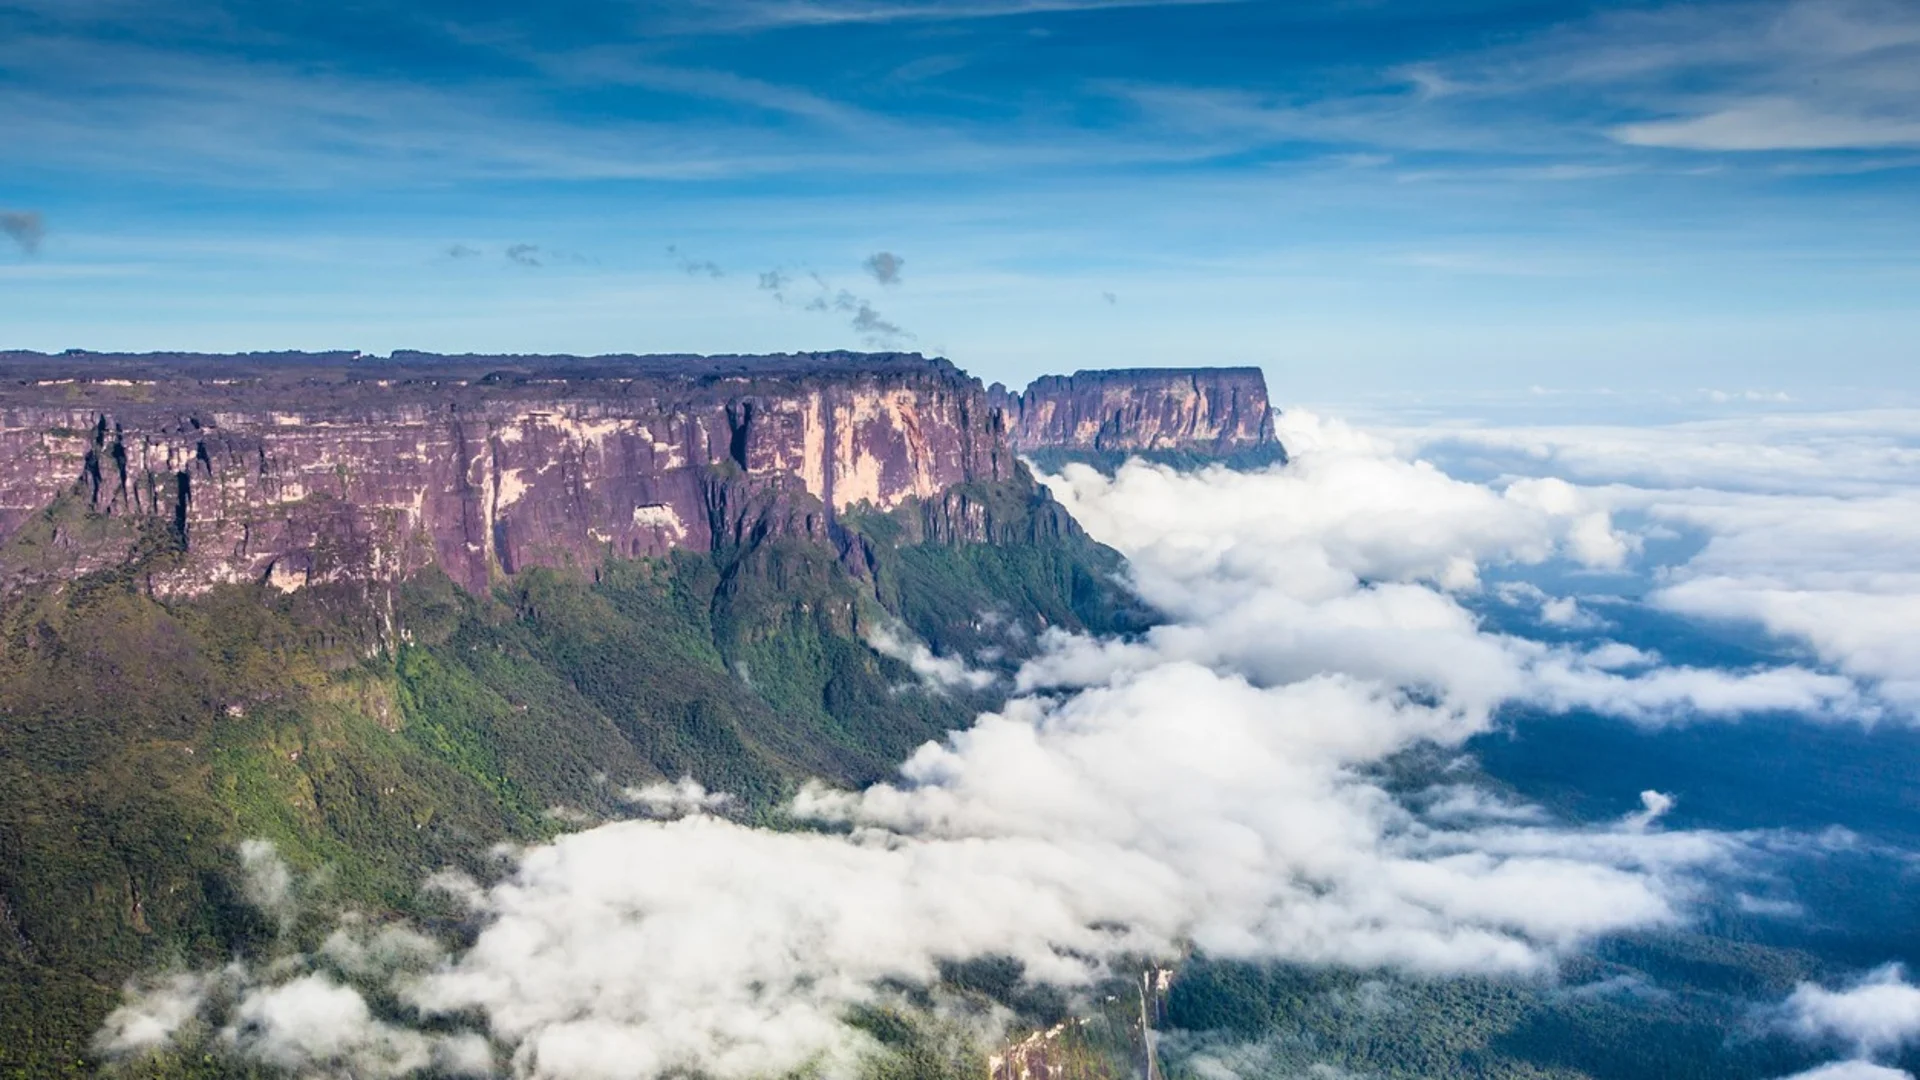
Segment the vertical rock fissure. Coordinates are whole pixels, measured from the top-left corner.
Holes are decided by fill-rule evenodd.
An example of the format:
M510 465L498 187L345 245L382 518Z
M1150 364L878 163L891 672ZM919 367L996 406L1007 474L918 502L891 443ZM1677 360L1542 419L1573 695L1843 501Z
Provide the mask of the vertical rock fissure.
M176 484L172 529L176 544L183 551L187 549L189 540L188 529L191 495L191 475L187 469L182 469L175 474Z
M752 402L740 402L737 407L730 405L727 410L727 417L730 429L730 441L729 452L731 457L743 471L748 471L748 455L749 441L754 409Z

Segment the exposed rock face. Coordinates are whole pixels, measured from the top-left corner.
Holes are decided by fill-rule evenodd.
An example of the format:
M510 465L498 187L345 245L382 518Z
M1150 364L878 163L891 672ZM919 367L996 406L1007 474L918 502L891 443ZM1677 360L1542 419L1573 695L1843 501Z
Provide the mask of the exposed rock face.
M482 590L495 575L537 565L594 565L608 555L655 556L677 547L709 549L785 532L834 541L837 513L862 505L888 511L912 500L930 507L928 524L966 539L988 540L988 518L951 494L958 484L1010 481L1017 471L1001 411L979 384L946 361L907 355L816 354L754 358L638 357L569 358L294 355L220 357L3 354L0 371L0 543L40 528L39 547L69 553L60 573L84 572L126 557L128 540L88 546L48 507L81 502L90 515L131 522L145 542L171 543L180 553L152 582L157 592L196 592L223 581L265 580L285 589L359 575L393 580L434 562L465 587Z
M1274 433L1273 416L1263 375L1259 368L1148 369L1081 371L1071 376L1049 376L1036 380L1017 396L1003 391L1013 443L1021 452L1052 451L1121 456L1132 453L1184 454L1220 458L1266 453L1276 460L1283 457Z

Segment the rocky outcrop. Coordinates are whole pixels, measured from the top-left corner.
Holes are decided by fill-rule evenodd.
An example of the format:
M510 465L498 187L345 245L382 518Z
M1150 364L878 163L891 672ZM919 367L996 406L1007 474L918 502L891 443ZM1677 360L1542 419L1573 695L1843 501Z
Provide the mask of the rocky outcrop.
M1095 460L1140 455L1183 459L1285 460L1274 432L1273 415L1263 375L1257 367L1086 371L1038 379L1017 396L995 386L1007 412L1010 437L1017 451Z
M153 572L154 591L189 594L226 581L264 580L284 589L344 578L396 579L434 563L470 590L529 566L596 565L607 556L657 556L673 548L716 549L786 532L832 542L835 517L853 508L937 504L958 485L1012 482L1017 468L1001 413L978 383L947 362L913 355L810 354L767 357L443 357L404 353L385 359L346 354L215 356L16 355L0 355L0 540L65 551L64 575L124 560L129 544L170 545L176 555ZM119 535L92 527L101 517L133 526Z

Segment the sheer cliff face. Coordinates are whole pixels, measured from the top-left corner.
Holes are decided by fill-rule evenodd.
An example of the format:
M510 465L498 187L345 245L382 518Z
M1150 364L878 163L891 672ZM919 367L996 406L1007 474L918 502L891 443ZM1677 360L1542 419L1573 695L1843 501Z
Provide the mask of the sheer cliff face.
M196 592L223 581L264 580L286 589L345 577L397 578L435 562L468 589L483 589L494 575L537 565L593 566L609 555L650 556L678 547L704 550L783 532L828 540L832 513L864 504L883 510L938 496L961 483L1010 479L1014 467L1001 416L977 382L940 360L826 356L698 365L635 357L569 373L545 362L503 372L471 359L389 366L338 361L195 358L160 361L16 357L0 396L0 540L17 550L30 541L40 567L67 576L125 559L129 543L167 543L181 552L152 582L157 592ZM102 518L131 526L100 541Z
M1263 373L1257 368L1207 368L1082 371L1070 376L1048 376L1035 381L1020 396L1006 395L1011 437L1017 449L1107 452L1186 452L1222 456L1265 447L1278 449Z

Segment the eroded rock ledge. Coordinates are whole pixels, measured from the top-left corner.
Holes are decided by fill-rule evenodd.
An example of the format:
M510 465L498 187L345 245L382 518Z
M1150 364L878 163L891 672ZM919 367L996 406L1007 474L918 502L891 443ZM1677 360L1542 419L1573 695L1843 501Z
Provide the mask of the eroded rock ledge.
M1045 462L1079 460L1109 465L1134 455L1186 463L1212 459L1259 466L1286 458L1274 432L1273 412L1261 370L1250 367L1078 371L1070 376L1043 376L1017 395L995 386L1008 418L1009 436L1016 449Z
M345 578L398 579L433 563L470 590L529 566L592 566L609 556L659 556L674 548L712 550L778 535L801 535L859 553L839 522L848 511L921 507L930 539L1004 543L1017 536L967 493L1009 484L1046 503L1015 455L1049 447L1111 451L1176 449L1226 453L1273 444L1270 412L1258 370L1094 372L1040 380L1019 398L989 390L947 361L910 354L811 353L768 356L448 356L403 352L383 358L347 352L225 355L0 353L0 540L9 574L65 577L112 565L144 544L173 550L149 582L157 593L195 593L222 582L265 581L285 589ZM1072 528L1056 505L1042 526Z

